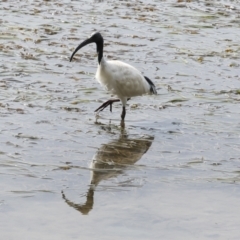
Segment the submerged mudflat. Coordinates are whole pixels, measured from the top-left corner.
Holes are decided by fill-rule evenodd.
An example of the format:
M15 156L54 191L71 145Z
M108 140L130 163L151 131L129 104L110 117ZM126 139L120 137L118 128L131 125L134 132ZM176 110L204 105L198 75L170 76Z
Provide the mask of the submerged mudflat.
M121 239L239 239L240 191L240 132L240 69L240 7L237 0L227 1L111 1L7 1L0 2L0 144L0 175L1 179L0 202L0 232L3 239ZM121 104L114 104L112 113L107 109L96 117L93 111L104 101L112 97L99 86L94 77L97 66L96 50L94 45L90 45L78 52L70 64L69 58L76 46L94 31L101 31L105 41L104 54L109 59L122 60L135 66L155 83L159 94L155 96L136 97L129 101L126 118L126 126L124 130L120 127Z

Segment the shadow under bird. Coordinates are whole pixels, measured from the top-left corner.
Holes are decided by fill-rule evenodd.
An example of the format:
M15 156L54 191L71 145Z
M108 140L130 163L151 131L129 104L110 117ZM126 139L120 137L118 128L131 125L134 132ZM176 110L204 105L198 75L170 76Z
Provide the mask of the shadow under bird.
M71 56L70 61L71 62L75 54L83 47L91 43L96 43L97 50L98 56L98 68L96 74L96 78L99 83L107 90L118 97L118 99L111 99L103 103L100 107L95 110L95 112L101 111L110 105L110 111L112 111L112 103L121 101L122 105L121 121L121 125L124 126L124 121L126 113L126 104L128 100L132 97L139 96L146 94L157 94L156 88L153 82L149 78L145 76L138 70L132 66L128 64L121 61L113 60L106 60L103 56L103 52L104 40L102 35L98 32L92 34L89 38L82 42L74 51Z

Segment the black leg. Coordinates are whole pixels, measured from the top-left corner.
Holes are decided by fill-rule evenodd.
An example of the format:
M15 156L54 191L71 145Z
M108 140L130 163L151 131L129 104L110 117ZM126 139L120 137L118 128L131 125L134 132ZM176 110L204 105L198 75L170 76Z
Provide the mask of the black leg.
M121 127L124 128L125 128L125 122L124 121L126 113L126 109L124 105L122 108L121 121ZM128 101L130 99L129 97Z
M121 115L122 121L124 121L126 113L126 108L124 105L122 108L122 114ZM132 98L128 98L127 101L128 101Z
M121 100L119 99L111 99L103 103L100 107L95 110L95 112L99 111L103 111L104 109L110 105L110 110L112 113L112 105L114 102L118 102Z
M121 117L121 118L123 122L126 114L126 110L124 106L123 105Z

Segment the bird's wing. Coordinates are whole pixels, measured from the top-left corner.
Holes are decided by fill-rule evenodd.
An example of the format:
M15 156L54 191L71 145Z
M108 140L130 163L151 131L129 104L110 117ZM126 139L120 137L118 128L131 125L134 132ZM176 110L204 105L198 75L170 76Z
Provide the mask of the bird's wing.
M107 61L107 68L102 72L106 71L107 73L108 78L108 82L111 82L111 88L115 90L114 91L116 95L126 97L130 97L139 96L150 92L150 86L142 74L137 69L130 65L119 61Z

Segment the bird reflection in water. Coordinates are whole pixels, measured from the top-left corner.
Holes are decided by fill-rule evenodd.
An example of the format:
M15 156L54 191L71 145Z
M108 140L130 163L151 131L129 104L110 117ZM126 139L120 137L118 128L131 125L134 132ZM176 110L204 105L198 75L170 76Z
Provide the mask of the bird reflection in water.
M91 171L91 183L88 191L86 195L86 202L83 204L77 204L69 200L66 196L62 190L62 196L66 203L70 206L81 212L82 214L86 215L92 210L94 203L94 191L97 185L103 180L115 177L124 172L131 165L137 162L148 150L150 148L154 138L153 136L147 136L129 137L126 133L122 133L118 139L113 140L107 144L103 144L98 150L94 156L91 163L90 167Z

